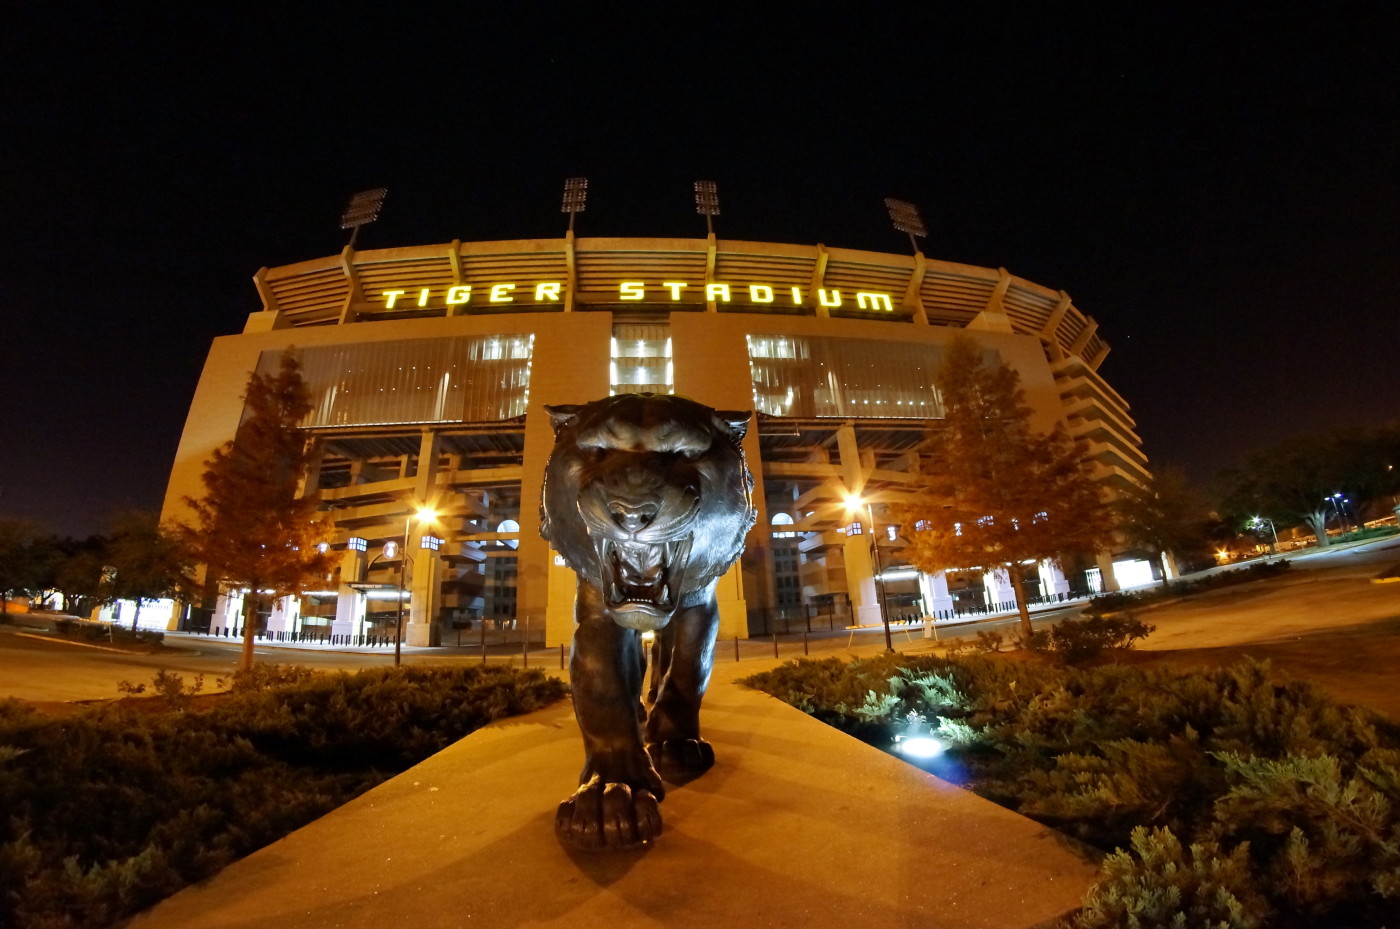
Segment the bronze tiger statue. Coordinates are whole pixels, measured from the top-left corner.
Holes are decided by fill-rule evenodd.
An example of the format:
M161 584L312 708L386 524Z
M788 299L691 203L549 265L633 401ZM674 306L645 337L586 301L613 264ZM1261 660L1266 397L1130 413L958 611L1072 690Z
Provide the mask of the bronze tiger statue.
M713 749L700 735L699 708L711 675L719 619L715 593L717 579L737 561L757 514L752 504L752 479L740 445L751 413L719 411L680 396L624 394L578 406L547 406L557 440L545 470L541 532L578 576L575 635L571 663L573 701L585 748L585 763L577 791L557 808L556 833L563 843L582 849L624 849L648 844L660 834L664 788L657 768L692 777L714 765ZM649 712L642 699L647 657L640 635L655 632Z

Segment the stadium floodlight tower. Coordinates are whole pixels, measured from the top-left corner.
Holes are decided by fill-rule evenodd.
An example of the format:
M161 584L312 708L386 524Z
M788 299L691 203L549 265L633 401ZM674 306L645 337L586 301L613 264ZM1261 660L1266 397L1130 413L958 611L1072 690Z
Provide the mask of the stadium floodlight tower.
M707 234L713 237L713 227L712 218L720 213L716 181L696 180L694 184L694 194L697 214L705 216L707 225Z
M573 233L576 214L584 211L586 206L588 181L587 177L571 177L565 179L561 211L569 214L568 232Z
M894 228L909 235L911 245L916 254L921 251L915 237L923 238L927 237L927 231L917 206L911 203L893 198L885 198L884 203L886 207Z
M353 230L348 244L349 248L354 248L360 228L376 220L378 216L387 192L387 188L378 188L360 192L352 196L342 216L340 228Z

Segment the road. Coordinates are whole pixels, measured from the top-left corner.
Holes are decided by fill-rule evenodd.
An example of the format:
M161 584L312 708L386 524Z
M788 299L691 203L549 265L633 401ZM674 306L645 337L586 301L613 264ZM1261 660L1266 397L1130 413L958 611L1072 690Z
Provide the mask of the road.
M1371 585L1368 579L1400 561L1400 536L1350 546L1288 554L1296 573L1245 599L1226 588L1169 608L1151 610L1143 615L1160 630L1143 646L1148 649L1195 649L1237 646L1306 635L1318 636L1359 623L1375 627L1400 612L1400 584ZM170 636L176 647L157 655L141 655L55 641L16 626L0 626L0 696L47 702L107 699L118 697L117 682L148 683L160 668L188 677L203 673L206 690L216 689L216 678L230 677L238 661L239 643L196 637ZM858 629L854 636L845 630L814 632L805 643L800 635L778 637L779 656L872 654L884 648L882 628ZM354 670L392 665L392 653L341 652L329 649L260 645L256 651L259 662L301 664L320 669ZM938 629L940 642L973 639L981 631L996 631L1010 639L1018 619L1013 615ZM410 664L449 664L480 661L475 649L405 649L404 662ZM894 627L893 638L897 651L920 652L937 647L917 628ZM772 638L757 638L739 643L739 654L743 660L773 659ZM532 651L530 666L558 670L558 649ZM1077 613L1079 605L1033 614L1037 627ZM736 652L732 641L717 644L716 663L732 663ZM519 662L519 655L491 660Z
M73 701L118 698L118 681L148 684L160 668L192 679L197 674L205 674L205 691L216 689L215 678L231 676L239 658L239 644L208 641L189 642L155 655L136 654L54 640L22 628L0 626L0 697L9 696L31 701ZM392 654L368 654L262 647L256 650L260 662L304 664L315 668L355 670L392 664ZM410 656L409 661L422 660L416 656Z
M143 655L61 641L28 629L0 625L0 696L39 702L64 702L118 698L118 682L149 683L159 669L192 678L203 673L205 691L217 690L217 679L232 677L240 652L239 642L173 635L166 639L175 646L157 655ZM355 670L393 665L392 653L340 651L327 648L260 645L255 650L258 662L304 665L323 670ZM800 634L778 637L779 656L785 659L809 654L869 654L883 650L883 629L874 627L857 630L814 631L805 644ZM404 650L404 663L414 665L445 665L480 662L480 653L473 648L441 648ZM1014 615L938 629L941 642L973 637L981 630L1000 631L1009 638L1018 620ZM936 644L922 638L922 627L895 627L892 632L897 650L916 651ZM774 658L772 638L757 637L738 643L738 654L743 661ZM530 666L556 672L560 666L560 649L536 649L530 653ZM1078 611L1079 605L1034 614L1036 625L1052 622ZM732 640L717 643L716 663L733 663L736 657ZM490 662L520 664L520 654L491 656Z

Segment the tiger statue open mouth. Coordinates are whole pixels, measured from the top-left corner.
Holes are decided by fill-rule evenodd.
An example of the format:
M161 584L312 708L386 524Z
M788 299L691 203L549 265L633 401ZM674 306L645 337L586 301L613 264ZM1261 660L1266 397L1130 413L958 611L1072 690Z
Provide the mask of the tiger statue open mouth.
M555 827L562 841L580 848L626 848L649 843L662 829L657 803L665 796L656 763L696 774L713 764L713 750L699 735L698 709L709 679L718 624L715 583L742 554L745 535L755 520L750 475L741 446L750 413L722 412L681 397L627 393L579 406L546 407L557 434L543 489L541 532L578 576L577 623L571 667L575 709L584 738L586 762L577 792L561 804ZM656 632L653 702L649 710L641 702L645 661L641 632Z

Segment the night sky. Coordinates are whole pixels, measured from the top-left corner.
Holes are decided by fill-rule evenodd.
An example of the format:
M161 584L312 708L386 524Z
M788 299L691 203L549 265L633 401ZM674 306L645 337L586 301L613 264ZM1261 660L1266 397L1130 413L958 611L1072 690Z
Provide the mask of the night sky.
M907 239L891 230L880 199L891 195L920 204L930 232L923 249L930 257L996 268L1069 293L1114 348L1100 371L1131 403L1153 465L1177 464L1203 482L1247 452L1297 432L1400 420L1400 66L1400 22L1393 4L920 4L805 4L689 5L513 4L396 5L93 4L17 4L0 30L0 302L4 341L0 515L28 517L60 535L98 532L115 506L157 507L210 339L238 332L259 303L249 277L259 268L324 257L346 244L337 219L351 192L388 186L383 218L361 234L363 248L562 235L559 192L565 176L591 178L579 235L703 236L689 187L697 177L718 181L721 237L907 252Z

